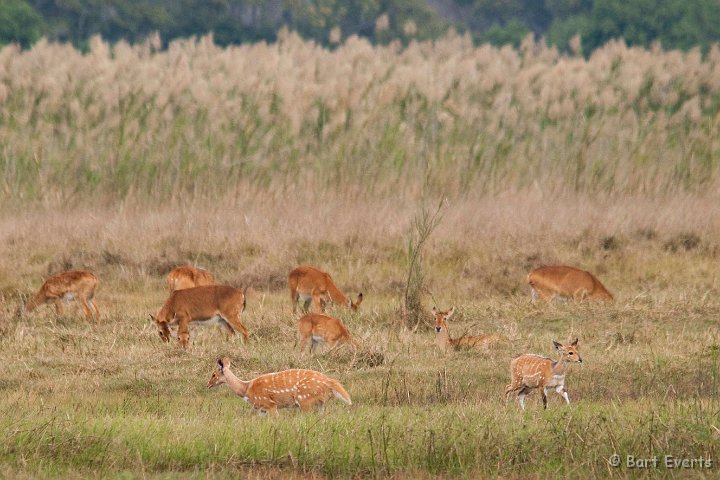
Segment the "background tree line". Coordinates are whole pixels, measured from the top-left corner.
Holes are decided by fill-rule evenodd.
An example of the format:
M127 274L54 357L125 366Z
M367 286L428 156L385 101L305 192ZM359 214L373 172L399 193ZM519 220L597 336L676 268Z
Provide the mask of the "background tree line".
M379 43L400 40L437 38L451 28L470 33L477 42L517 45L530 32L563 50L570 50L570 39L578 33L582 39L581 50L587 55L610 39L623 38L629 45L648 46L658 41L665 49L701 47L704 51L713 43L720 41L720 0L358 0L1 0L0 5L0 44L16 42L26 48L43 36L53 41L68 41L83 49L91 35L99 34L109 41L138 41L157 31L165 43L175 38L213 33L216 44L223 45L262 40L273 41L279 29L285 26L324 45L333 45L352 35L358 35Z

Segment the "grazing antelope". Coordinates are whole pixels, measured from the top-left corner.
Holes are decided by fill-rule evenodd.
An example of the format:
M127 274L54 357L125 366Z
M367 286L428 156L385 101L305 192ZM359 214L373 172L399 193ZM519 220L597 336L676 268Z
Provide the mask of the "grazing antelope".
M213 373L208 383L208 389L225 382L233 392L247 401L262 415L270 413L276 416L280 408L299 407L301 411L306 412L316 406L322 413L325 403L334 396L348 405L352 405L351 398L339 382L321 373L312 370L292 369L262 375L250 381L243 381L230 371L230 359L226 357L217 361L217 368Z
M334 347L339 343L354 343L345 325L338 319L325 314L309 313L298 319L298 339L301 353L305 350L308 341L311 341L310 346L310 352L312 352L317 343L321 341Z
M221 285L212 285L210 286L201 286L172 292L157 316L149 316L155 321L158 328L159 334L163 341L168 342L170 335L170 325L178 324L178 335L179 345L183 348L187 348L189 343L189 324L218 325L224 328L230 336L235 334L235 330L240 330L246 343L249 338L249 333L246 327L241 323L240 314L244 311L246 304L246 297L244 292L234 287Z
M54 303L58 316L63 313L62 300L68 301L77 300L82 306L85 312L86 320L90 320L92 315L99 318L99 312L93 300L98 281L97 277L89 271L67 271L52 276L45 281L39 291L24 305L24 312L28 313L34 310L38 305Z
M337 304L344 305L355 311L363 300L363 294L359 293L356 301L354 302L343 294L336 286L329 274L316 268L308 266L299 266L291 271L288 278L288 283L293 309L293 313L296 313L298 299L302 299L306 313L312 300L316 313L322 313L324 304L331 301Z
M470 336L464 335L454 339L450 337L447 324L447 320L454 314L454 306L446 312L439 311L435 306L431 311L435 319L436 343L442 352L446 352L452 349L471 349L475 348L480 349L487 350L492 346L502 343L509 343L509 339L503 335L495 334L487 334L475 336Z
M525 409L524 397L534 388L539 388L542 396L543 406L547 409L547 393L553 389L564 398L568 405L570 404L568 394L564 387L565 375L570 363L583 363L578 351L578 338L569 345L563 345L553 340L554 346L561 355L560 361L554 361L549 358L532 354L525 354L513 359L510 366L511 374L511 383L505 387L506 401L512 392L518 391L518 399L521 409Z
M185 289L198 286L211 285L215 285L215 280L213 276L209 271L187 265L183 266L179 266L170 271L167 277L167 283L170 291Z
M590 298L592 299L613 300L613 296L596 277L589 272L567 266L544 266L531 271L527 276L527 282L531 286L532 302L536 301L538 295L545 299L550 301L553 297L580 299Z

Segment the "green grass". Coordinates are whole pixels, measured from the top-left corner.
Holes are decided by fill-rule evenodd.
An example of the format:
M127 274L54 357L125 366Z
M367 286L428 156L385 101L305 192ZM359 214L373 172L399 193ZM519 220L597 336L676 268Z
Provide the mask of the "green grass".
M334 475L385 475L418 470L431 474L473 474L492 475L547 474L603 476L610 472L606 461L614 452L639 456L716 457L718 446L705 419L716 420L716 402L663 402L652 407L633 401L621 408L584 401L572 408L552 408L544 412L537 409L524 413L497 405L468 404L448 406L433 414L417 407L356 406L349 412L336 411L324 416L288 412L273 422L238 410L237 399L230 397L210 398L198 394L162 402L162 412L148 399L126 402L120 410L116 399L101 396L93 409L63 409L53 412L44 407L3 427L7 444L2 456L11 461L20 455L37 465L52 465L58 470L83 469L103 474L136 470L146 473L175 472L202 472L209 468L230 470L244 466L261 465ZM10 400L16 409L27 397Z

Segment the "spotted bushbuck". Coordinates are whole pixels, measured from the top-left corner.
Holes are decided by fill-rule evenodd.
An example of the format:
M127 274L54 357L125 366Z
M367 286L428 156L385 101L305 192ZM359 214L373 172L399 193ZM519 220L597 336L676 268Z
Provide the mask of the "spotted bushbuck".
M518 391L518 399L521 409L525 408L524 399L527 394L536 388L540 389L544 408L547 408L547 393L553 389L564 398L568 405L570 404L568 394L564 387L565 375L570 363L583 363L578 350L578 338L567 346L553 340L554 347L562 357L557 361L536 354L525 354L513 359L510 366L511 376L511 383L506 386L505 391L506 401L512 392Z
M322 412L325 403L334 396L348 405L353 405L350 396L339 382L316 371L300 369L292 369L261 375L250 381L240 380L230 369L231 361L226 357L217 361L217 366L210 379L207 386L211 388L223 383L227 384L233 392L248 402L262 414L270 413L274 415L278 415L278 409L293 407L299 407L301 411L306 412L316 407Z

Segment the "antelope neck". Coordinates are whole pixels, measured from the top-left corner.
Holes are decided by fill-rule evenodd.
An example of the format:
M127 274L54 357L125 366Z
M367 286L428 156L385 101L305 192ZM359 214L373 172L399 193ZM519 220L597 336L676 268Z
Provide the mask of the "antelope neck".
M224 370L225 382L230 388L237 395L245 398L250 382L241 380L233 373L229 369L225 368Z
M552 371L554 375L563 375L566 371L568 367L568 362L562 359L557 361L553 361L551 365Z

